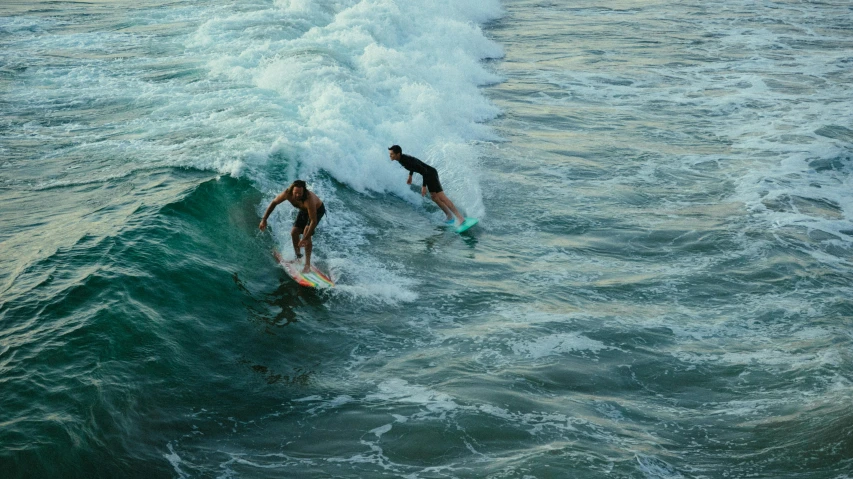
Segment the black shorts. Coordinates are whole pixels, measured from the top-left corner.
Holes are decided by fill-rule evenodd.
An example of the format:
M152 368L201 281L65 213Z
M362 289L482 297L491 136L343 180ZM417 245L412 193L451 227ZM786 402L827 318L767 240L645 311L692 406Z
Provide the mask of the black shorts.
M295 228L303 229L309 224L310 220L307 210L300 210L292 226ZM326 212L324 204L320 204L322 205L317 209L317 220L318 224L325 214Z
M438 171L432 168L426 172L423 176L424 184L431 193L438 193L444 191L439 180Z

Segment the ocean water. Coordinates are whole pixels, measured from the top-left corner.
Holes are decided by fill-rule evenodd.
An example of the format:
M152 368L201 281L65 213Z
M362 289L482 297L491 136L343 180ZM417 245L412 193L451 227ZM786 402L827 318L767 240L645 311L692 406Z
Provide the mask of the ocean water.
M7 478L217 477L598 478L852 478L853 462L853 5L844 1L743 1L329 0L12 2L0 4L0 473ZM256 226L269 201L295 178L304 178L328 207L315 239L315 262L338 282L333 291L302 289L274 262L274 249L292 257L289 232L295 211L282 204L263 233ZM394 143L437 168L449 198L482 223L463 236L444 229L440 210L405 183L406 171L388 159L387 147Z

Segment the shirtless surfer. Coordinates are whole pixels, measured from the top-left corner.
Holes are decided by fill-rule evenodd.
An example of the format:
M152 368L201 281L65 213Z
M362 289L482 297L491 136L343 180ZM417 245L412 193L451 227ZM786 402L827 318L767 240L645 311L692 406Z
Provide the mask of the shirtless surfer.
M265 230L268 218L277 205L288 200L299 212L293 224L291 231L292 242L297 259L301 258L300 248L305 247L305 265L302 272L307 274L311 268L312 236L319 222L325 214L325 206L318 196L307 189L306 184L303 180L296 180L270 203L259 225L260 230Z
M421 193L424 197L428 188L432 199L446 215L446 223L450 224L454 222L453 216L457 217L456 226L461 225L464 219L453 203L445 194L440 183L437 170L418 159L409 155L402 154L402 148L398 145L394 145L388 148L390 160L399 162L409 173L406 184L411 184L413 173L417 173L421 174L423 180Z

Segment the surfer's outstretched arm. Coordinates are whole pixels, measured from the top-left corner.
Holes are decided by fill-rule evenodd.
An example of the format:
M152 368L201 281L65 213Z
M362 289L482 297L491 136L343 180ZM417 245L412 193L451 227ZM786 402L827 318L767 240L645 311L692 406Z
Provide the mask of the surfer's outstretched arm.
M259 225L260 230L265 230L267 225L267 220L277 206L284 201L287 200L290 194L291 188L289 188L274 198L266 210L262 219Z

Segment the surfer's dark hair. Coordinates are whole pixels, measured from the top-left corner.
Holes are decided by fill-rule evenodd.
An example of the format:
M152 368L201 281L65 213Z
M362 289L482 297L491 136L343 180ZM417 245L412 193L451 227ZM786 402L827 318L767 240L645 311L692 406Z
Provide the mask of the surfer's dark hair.
M303 180L296 180L292 183L292 187L299 187L305 190L307 190L306 182Z
M398 145L392 145L392 146L388 148L388 150L393 152L396 154L401 154L402 152L402 150L400 146Z

